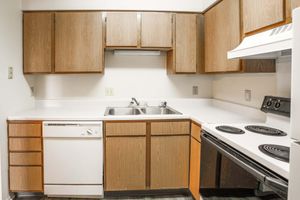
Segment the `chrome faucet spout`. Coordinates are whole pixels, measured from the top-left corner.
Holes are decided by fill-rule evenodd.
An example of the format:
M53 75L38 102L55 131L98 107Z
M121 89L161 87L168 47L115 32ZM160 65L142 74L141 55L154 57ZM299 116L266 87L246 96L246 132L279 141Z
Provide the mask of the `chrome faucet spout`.
M133 101L138 107L140 104L137 100L137 99L133 97L132 99L132 103Z

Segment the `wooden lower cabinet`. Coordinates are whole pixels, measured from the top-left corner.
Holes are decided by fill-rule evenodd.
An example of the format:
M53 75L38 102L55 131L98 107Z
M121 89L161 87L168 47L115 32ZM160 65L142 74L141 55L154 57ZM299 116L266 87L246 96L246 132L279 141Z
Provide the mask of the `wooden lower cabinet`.
M150 189L167 189L188 188L189 162L189 136L151 136L151 168Z
M8 121L8 133L9 167L9 188L10 192L43 192L43 154L42 127L42 122L38 121Z
M188 189L189 185L189 172L190 150L190 120L169 120L167 121L147 121L121 122L105 122L105 182L105 191L123 191L146 190L177 189Z
M10 186L10 191L15 192L43 192L43 178L42 167L38 166L12 166L9 168L10 176L9 180Z
M191 142L190 151L190 164L189 189L192 195L196 200L200 200L200 191L199 193L200 187L200 172L201 152L201 141L200 136L201 132L201 128L198 124L192 123L191 133L191 137L190 142Z
M106 137L106 150L105 155L106 159L105 164L105 187L106 191L136 190L142 190L146 189L146 137Z

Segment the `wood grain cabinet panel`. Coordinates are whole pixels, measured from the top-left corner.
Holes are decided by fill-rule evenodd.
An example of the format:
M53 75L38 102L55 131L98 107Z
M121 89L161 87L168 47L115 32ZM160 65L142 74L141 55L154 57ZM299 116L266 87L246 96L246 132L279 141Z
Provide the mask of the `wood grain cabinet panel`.
M12 166L9 168L10 174L10 178L9 182L10 187L10 191L14 192L43 192L43 188L42 167L20 167Z
M201 126L196 124L193 122L191 124L191 136L194 137L197 141L201 142Z
M55 22L55 72L71 72L103 72L103 54L104 50L103 45L102 12L57 12L55 15L56 24Z
M189 135L190 133L190 121L175 121L173 122L152 122L151 125L151 135Z
M265 27L273 25L277 23L282 22L285 20L285 0L243 0L242 5L243 21L243 25L244 33L247 33L252 32Z
M150 189L169 189L188 188L189 170L189 136L151 136L151 168Z
M190 165L189 184L189 188L191 193L196 200L200 200L200 178L201 148L201 137L200 139L201 131L201 126L196 124L197 123L192 122L191 125L191 136L190 143L191 141L190 152Z
M24 13L23 18L23 46L24 68L24 73L51 73L54 62L53 64L53 32L54 20L53 13L49 12L37 12L33 13L31 12L29 13Z
M12 151L25 151L23 152L30 151L42 151L42 139L40 138L9 138L9 150Z
M105 167L105 185L106 191L134 190L144 190L146 187L146 137L106 137L106 156Z
M300 7L300 0L290 0L291 2L291 10L296 9L294 8Z
M190 170L189 183L189 187L190 191L195 199L198 200L200 199L200 192L199 194L200 186L200 170L201 152L201 143L197 140L195 138L191 137L191 142L190 161Z
M142 135L146 135L146 123L144 122L119 122L121 123L115 122L109 122L105 123L105 128L106 136L133 136Z
M9 137L41 137L42 133L42 128L40 123L30 124L31 123L26 123L22 124L18 123L18 124L11 123L8 125L9 133Z
M197 19L197 15L195 14L176 14L176 26L175 30L176 34L175 49L175 57L176 73L196 73L197 71Z
M138 37L138 26L139 28L138 19L138 13L134 12L108 12L106 18L106 46L109 47L137 47L139 38Z
M10 165L42 165L42 153L37 152L31 153L25 152L27 153L16 152L14 153L10 153L9 156Z
M156 13L146 12L141 14L141 47L154 47L167 48L171 48L172 46L172 32L173 34L172 27L172 14L170 13Z
M240 43L241 36L240 31L240 5L239 0L225 0L227 1L222 1L218 4L205 13L205 72L232 72L241 71L241 67L240 60L236 59L228 60L227 57L227 52L237 47Z

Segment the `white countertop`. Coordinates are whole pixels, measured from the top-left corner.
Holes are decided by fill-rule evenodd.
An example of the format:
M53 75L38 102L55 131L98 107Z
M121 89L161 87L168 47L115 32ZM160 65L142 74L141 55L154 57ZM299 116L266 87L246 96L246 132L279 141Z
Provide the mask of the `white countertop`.
M109 120L144 120L167 119L191 119L200 124L209 123L232 123L255 122L261 122L265 120L265 114L256 109L226 102L210 99L172 99L168 101L168 106L182 113L182 115L147 115L125 116L104 116L106 107L121 106L127 106L129 101L118 100L88 101L37 101L35 108L17 113L8 117L8 120L40 120L44 121L59 120L90 120L94 121ZM159 100L150 100L146 102L150 105L159 105Z
M21 120L62 121L91 121L114 120L142 120L177 119L190 119L198 123L203 125L203 129L207 131L238 150L252 158L286 178L288 178L289 170L289 164L274 159L265 155L258 150L257 145L265 143L272 143L276 144L289 145L290 141L289 137L272 137L260 135L247 134L241 135L232 135L215 131L216 124L238 124L242 128L244 124L257 123L265 123L267 120L267 115L258 109L248 107L222 101L211 99L167 99L168 106L182 113L182 115L147 115L125 116L104 116L106 107L121 107L128 106L129 100L77 101L37 101L35 108L17 113L8 117L8 120ZM162 100L147 100L148 105L153 106L158 105Z

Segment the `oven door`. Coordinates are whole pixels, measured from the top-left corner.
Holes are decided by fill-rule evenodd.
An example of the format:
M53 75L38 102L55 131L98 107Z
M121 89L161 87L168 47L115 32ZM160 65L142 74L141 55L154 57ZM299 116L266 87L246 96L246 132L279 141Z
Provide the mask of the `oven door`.
M220 167L220 156L225 157L230 160L253 176L257 180L262 183L284 199L287 199L288 181L284 179L279 176L268 169L262 166L253 160L243 154L215 137L204 131L203 130L202 137L202 142L209 144L213 148L219 153L219 154L216 160L215 171L215 179L214 177L215 183L216 188L220 187ZM205 174L205 172L201 172L201 174ZM232 174L232 176L236 176L236 174ZM201 165L201 171L203 168Z

